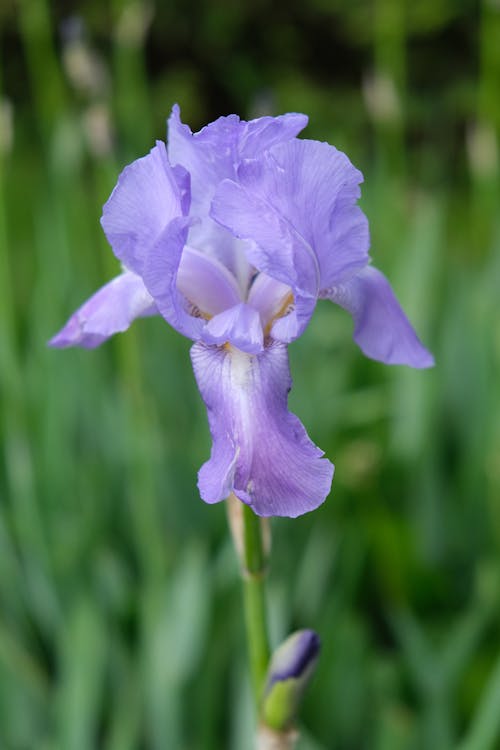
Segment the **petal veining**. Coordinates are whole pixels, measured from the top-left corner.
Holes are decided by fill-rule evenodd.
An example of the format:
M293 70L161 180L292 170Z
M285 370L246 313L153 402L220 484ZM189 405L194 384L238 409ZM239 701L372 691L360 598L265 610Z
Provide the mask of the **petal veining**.
M127 330L135 318L158 314L158 310L154 301L147 291L141 278L132 272L126 271L115 278L100 289L81 306L69 319L63 328L49 342L50 346L61 348L76 346L90 349L98 346L113 334Z
M323 457L323 452L312 443L299 419L287 410L287 397L291 384L286 345L275 342L258 355L250 355L232 348L208 347L199 343L192 346L191 355L195 374L200 391L207 407L209 423L213 441L211 457L199 472L199 486L202 499L212 503L224 499L232 490L243 501L250 505L258 515L267 516L277 515L295 517L318 507L329 493L333 474L333 465Z

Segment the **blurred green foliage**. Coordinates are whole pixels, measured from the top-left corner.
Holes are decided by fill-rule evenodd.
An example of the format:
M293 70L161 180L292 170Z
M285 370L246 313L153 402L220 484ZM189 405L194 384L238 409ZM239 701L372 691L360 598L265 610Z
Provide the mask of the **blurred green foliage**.
M500 7L497 0L341 0L281 1L191 0L66 3L44 0L8 0L0 5L0 703L0 746L9 750L191 750L250 749L251 717L237 566L227 535L224 506L204 506L196 491L196 471L210 450L206 417L190 371L188 344L158 319L145 319L95 352L49 351L45 343L77 305L118 270L99 226L100 211L124 163L145 153L164 132L164 120L175 100L193 129L232 110L244 117L301 110L311 117L307 137L326 139L345 150L365 175L362 204L371 222L373 258L389 276L418 331L436 355L437 368L422 373L366 361L351 341L351 322L343 311L321 303L305 336L290 348L295 385L290 400L312 437L337 464L332 494L320 510L298 520L275 519L273 561L269 592L273 643L296 627L315 627L325 644L304 708L302 750L488 750L500 747L500 251L499 191L500 79Z

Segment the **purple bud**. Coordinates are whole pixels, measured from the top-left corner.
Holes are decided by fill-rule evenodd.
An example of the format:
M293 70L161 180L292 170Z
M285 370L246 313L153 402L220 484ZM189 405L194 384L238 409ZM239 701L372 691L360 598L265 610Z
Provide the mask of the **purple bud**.
M262 718L266 726L279 731L287 730L293 725L302 696L307 683L313 672L320 648L320 638L313 630L302 630L294 633L283 642L273 654L268 671L262 704Z
M308 668L316 661L320 648L320 638L314 630L304 629L293 634L282 643L273 655L268 674L267 690L269 690L275 682L289 679L302 677Z

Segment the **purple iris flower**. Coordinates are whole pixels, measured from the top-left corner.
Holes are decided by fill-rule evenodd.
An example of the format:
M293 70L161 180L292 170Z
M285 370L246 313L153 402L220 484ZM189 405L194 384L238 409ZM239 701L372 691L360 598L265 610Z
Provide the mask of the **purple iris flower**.
M287 395L291 387L287 344L303 334L319 298L328 298L350 312L354 320L354 339L366 355L386 363L424 368L433 365L432 355L423 347L399 305L385 276L370 265L368 223L357 202L363 177L344 154L328 144L295 137L307 124L307 116L295 113L243 122L235 115L220 118L195 134L181 122L179 108L174 106L168 125L168 148L160 140L148 155L126 166L103 210L102 227L124 271L90 298L49 343L54 347L80 346L92 349L117 332L125 331L135 318L160 313L173 328L194 341L191 356L196 380L207 409L213 444L210 458L200 469L198 485L203 500L213 504L233 493L260 516L297 516L321 505L330 490L334 467L310 440L300 420L287 410Z

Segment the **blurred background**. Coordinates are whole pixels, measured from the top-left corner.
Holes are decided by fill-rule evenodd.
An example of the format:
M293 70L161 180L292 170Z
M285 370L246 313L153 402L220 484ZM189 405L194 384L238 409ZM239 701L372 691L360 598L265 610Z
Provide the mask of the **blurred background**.
M344 150L365 175L362 204L370 220L373 259L389 277L422 339L436 353L436 369L421 372L366 361L352 341L352 321L342 309L321 302L306 334L290 348L294 381L290 405L337 467L332 494L319 510L297 520L276 519L269 596L273 645L298 626L316 628L325 646L304 706L301 750L479 750L500 748L500 222L499 218L500 10L499 0L253 0L86 1L1 0L0 13L0 747L9 750L249 750L252 720L237 565L228 537L224 505L206 507L197 494L196 473L211 449L205 411L197 392L188 357L189 344L159 319L144 319L94 352L48 350L45 343L81 302L119 270L99 225L101 209L125 163L146 153L165 132L165 120L176 101L193 131L222 114L235 112L246 118L295 110L310 115L306 136L327 141Z

